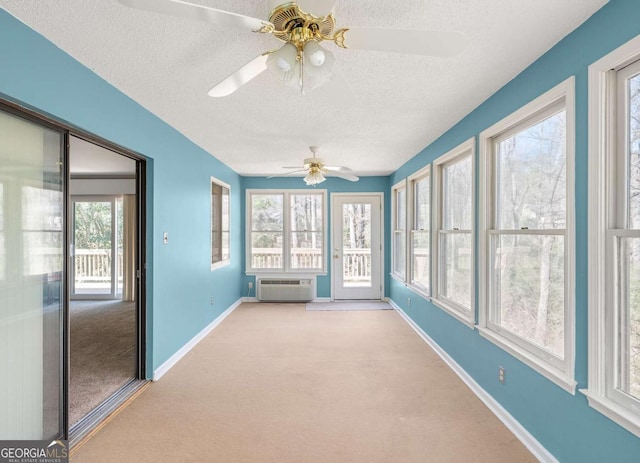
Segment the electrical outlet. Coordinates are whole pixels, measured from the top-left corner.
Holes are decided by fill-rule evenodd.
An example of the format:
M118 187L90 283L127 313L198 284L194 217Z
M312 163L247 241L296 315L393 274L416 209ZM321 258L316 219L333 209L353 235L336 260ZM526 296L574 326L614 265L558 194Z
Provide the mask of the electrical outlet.
M505 371L504 367L500 366L499 367L499 372L498 376L500 383L504 384L505 382Z
M248 282L248 287L249 289L253 289L253 282L249 281L251 282Z
M411 299L409 296L408 301L408 306L411 306Z
M210 299L210 304L213 305L214 305L214 299L213 295Z
M165 232L163 234L163 244L168 244L168 234L169 233Z

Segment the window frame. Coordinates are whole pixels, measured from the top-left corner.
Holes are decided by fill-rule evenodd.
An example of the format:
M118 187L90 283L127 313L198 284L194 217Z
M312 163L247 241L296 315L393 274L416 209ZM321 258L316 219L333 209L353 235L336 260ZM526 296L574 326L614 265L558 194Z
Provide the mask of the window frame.
M611 257L618 252L613 246L618 237L626 235L637 236L637 231L628 229L626 222L621 229L617 220L626 209L626 199L619 201L620 189L615 186L622 155L618 149L620 133L618 122L622 111L619 98L618 85L619 72L640 61L640 35L589 66L589 189L588 194L589 216L588 259L589 263L588 280L588 387L579 391L586 396L590 406L640 438L640 401L628 396L620 400L622 393L612 387L617 378L610 371L610 362L618 360L615 322L619 308L614 303L615 293L612 288L616 282L615 275L616 259Z
M407 267L406 272L408 285L412 290L429 298L431 294L432 283L431 264L431 256L432 246L431 242L433 207L432 196L433 182L431 176L431 166L428 164L407 178L408 187L407 190L407 214L408 224L406 236L406 242L408 254L406 261ZM414 280L414 233L417 231L427 231L429 235L428 245L429 249L429 257L428 262L429 268L428 272L429 283L426 287ZM416 226L418 211L417 207L415 190L417 183L427 178L429 182L429 215L426 221L429 228L425 230L418 230Z
M327 189L289 189L285 190L279 189L247 189L245 200L246 209L245 234L246 275L276 275L280 274L285 275L298 274L327 275L328 241L328 218ZM313 269L291 268L291 236L293 232L291 224L291 197L296 195L318 195L322 197L322 229L321 233L322 241L322 268ZM251 267L252 257L252 234L253 230L252 213L252 195L283 195L283 206L282 251L283 255L281 268L255 268Z
M557 385L573 395L577 384L575 380L575 192L575 78L572 76L482 132L479 141L480 155L479 250L479 318L478 329L481 335L529 366ZM505 136L520 132L541 122L554 113L562 102L566 112L566 157L565 161L566 183L566 220L564 232L564 267L565 271L564 292L564 360L518 335L491 323L491 287L493 283L491 264L491 249L493 236L500 235L503 231L495 228L497 224L495 217L497 207L494 150L497 141ZM559 233L531 229L521 231L527 235L551 235ZM517 229L508 233L520 233Z
M231 264L231 234L230 230L231 226L231 189L230 185L212 176L210 179L210 261L212 271ZM219 219L220 229L216 230L220 237L220 259L214 262L214 248L215 250L213 235L214 237L214 225L216 222L214 218L214 185L221 187L221 199L225 194L224 192L226 189L228 198L227 205L227 218L228 216L227 231L224 230L224 222L222 218L224 215L224 200L220 204L220 217ZM226 232L229 238L228 244L229 248L228 250L229 254L227 258L223 258L223 241L222 236Z
M431 282L432 302L437 306L470 328L475 329L475 281L476 269L475 260L476 198L476 182L475 137L472 137L435 160L432 169L432 193L431 197L432 205L432 229L431 252L432 259L431 266ZM470 284L470 307L467 308L441 294L441 285L444 280L442 273L444 267L441 263L443 259L440 243L442 235L451 233L464 234L470 234L471 247L470 258L471 279ZM471 230L447 230L443 229L444 215L444 190L443 173L445 168L458 162L469 156L471 160Z
M407 237L408 207L407 180L403 179L392 186L391 215L392 219L391 228L391 251L392 256L391 263L391 277L402 283L407 283L407 278L408 254ZM396 272L397 265L396 265L398 257L396 251L396 235L399 235L404 241L404 253L405 265L401 267L404 273L400 274ZM398 219L398 203L397 196L400 191L404 191L404 211L405 219L404 224L399 224ZM403 228L398 228L399 225L403 225Z

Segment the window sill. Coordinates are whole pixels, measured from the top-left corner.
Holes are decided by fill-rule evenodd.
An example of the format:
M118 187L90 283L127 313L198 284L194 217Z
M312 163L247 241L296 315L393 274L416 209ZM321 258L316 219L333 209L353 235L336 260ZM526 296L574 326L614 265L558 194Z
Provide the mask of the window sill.
M422 297L427 300L431 300L431 296L428 294L428 290L422 287L409 283L408 288L418 295Z
M211 271L230 265L230 259L229 259L222 261L211 264Z
M480 335L492 342L539 373L546 378L569 393L575 395L577 383L572 377L568 377L563 371L551 365L519 346L501 336L488 328L478 326Z
M464 313L459 310L452 304L447 300L443 299L434 297L430 299L432 303L454 318L473 330L476 328L473 320L472 316L467 317Z
M580 392L587 397L589 406L624 428L638 437L640 437L640 415L631 411L605 396L600 395L587 389L579 389Z
M324 270L291 270L287 271L276 269L266 269L264 270L247 270L245 273L246 276L258 276L281 277L286 277L302 275L315 276L326 276L327 272Z
M395 273L390 273L390 277L405 286L407 286L407 283L404 277L394 274Z

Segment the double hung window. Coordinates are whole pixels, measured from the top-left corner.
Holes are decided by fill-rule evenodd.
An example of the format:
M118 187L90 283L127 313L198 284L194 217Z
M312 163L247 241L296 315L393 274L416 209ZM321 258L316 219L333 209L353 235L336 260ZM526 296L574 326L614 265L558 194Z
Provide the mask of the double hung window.
M228 264L230 260L230 186L212 177L211 182L211 268L213 269Z
M430 184L430 170L428 166L409 178L410 190L411 217L410 238L410 257L409 261L410 277L410 285L429 296L430 288L430 242L431 236L430 231L431 227Z
M474 157L475 139L471 139L438 159L434 163L435 198L434 196L435 234L433 240L434 254L434 287L433 302L457 318L472 326L475 320L474 307L474 247L473 242L474 214Z
M575 386L573 379L573 222L572 214L573 168L573 80L572 78L481 134L482 177L484 198L481 202L483 223L481 241L485 251L481 262L480 283L482 288L481 325L482 333L571 392Z
M590 66L589 73L590 114L589 195L589 374L588 389L582 391L589 399L590 405L640 437L640 38L636 38Z
M393 200L392 210L393 224L393 260L392 275L398 279L404 281L406 277L406 226L407 222L406 209L406 181L404 180L393 186L392 190Z

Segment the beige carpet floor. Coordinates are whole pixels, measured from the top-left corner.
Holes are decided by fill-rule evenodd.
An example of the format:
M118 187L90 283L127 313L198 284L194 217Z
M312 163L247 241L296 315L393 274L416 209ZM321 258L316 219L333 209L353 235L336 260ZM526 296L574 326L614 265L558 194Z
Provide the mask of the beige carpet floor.
M249 463L436 462L506 462L513 463L534 462L534 458L522 445L402 319L395 311L306 311L304 304L253 304L242 304L160 380L154 383L74 454L71 462L210 462Z
M72 301L70 305L70 369L69 392L69 422L73 425L124 385L136 375L136 310L134 302L111 301Z

